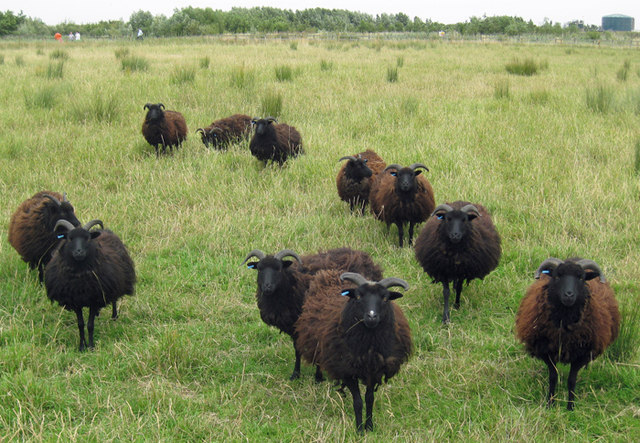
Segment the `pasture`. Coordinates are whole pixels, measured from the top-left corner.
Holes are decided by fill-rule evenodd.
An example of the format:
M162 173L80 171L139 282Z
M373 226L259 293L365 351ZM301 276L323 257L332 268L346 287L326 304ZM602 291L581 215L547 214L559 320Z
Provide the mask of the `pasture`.
M637 329L640 275L640 53L637 49L585 46L374 40L308 40L198 38L134 41L0 42L0 123L0 433L6 440L293 441L485 441L640 440L640 364L637 338L626 338L579 373L575 412L565 411L567 367L561 365L556 408L546 409L547 371L544 364L527 356L513 334L515 312L536 268L545 258L579 256L597 260L615 290L628 329ZM255 303L256 273L240 264L254 247L271 253L287 247L304 254L342 246L366 250L384 268L386 277L404 278L411 287L399 301L412 329L415 352L398 374L375 394L374 431L360 438L355 431L351 398L341 396L331 382L313 383L313 368L303 365L301 379L288 381L294 357L290 339L262 323ZM438 203L464 199L487 207L502 238L503 255L496 271L464 288L460 309L451 311L451 325L442 327L442 286L432 284L416 262L412 248L397 248L397 232L368 216L353 215L334 188L340 157L372 148L389 163L424 163ZM80 354L75 316L48 301L45 291L6 240L9 219L18 204L43 188L67 193L82 223L97 217L121 237L135 261L138 280L136 295L120 302L120 318L111 322L107 308L96 321L96 349ZM275 115L301 132L306 154L279 166L263 166L249 154L247 141L224 152L206 150L194 130L236 112L257 116ZM184 113L190 136L177 154L158 158L139 133L148 101ZM509 74L504 66L528 58L540 67L534 75Z

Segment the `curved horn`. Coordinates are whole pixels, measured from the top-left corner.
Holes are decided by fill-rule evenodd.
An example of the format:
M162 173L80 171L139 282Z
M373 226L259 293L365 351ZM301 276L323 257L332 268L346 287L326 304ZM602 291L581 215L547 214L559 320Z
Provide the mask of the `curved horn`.
M274 255L274 258L281 260L285 257L289 256L295 258L298 263L302 265L302 261L298 254L296 253L292 250L288 249L283 249L285 250L280 251Z
M454 210L450 205L446 204L442 204L438 206L437 206L432 213L431 216L433 216L438 212L442 210L447 211L445 212L450 212Z
M65 191L63 194L63 202L65 202L69 203L69 199L67 198L67 194Z
M339 162L345 160L357 161L357 159L353 156L345 156L341 158L340 157Z
M392 277L390 278L385 278L377 283L386 289L397 286L404 288L405 290L409 290L409 286L407 282L399 278Z
M158 105L161 109L165 109L165 105L162 103L158 103Z
M195 133L196 131L196 133L201 132L202 132L204 135L205 131L203 128L200 128L196 129Z
M276 122L277 124L277 119L275 117L269 116L270 117L266 117L265 120L269 122Z
M606 279L599 266L595 261L587 259L582 259L577 262L578 266L579 265L584 269L590 269L596 272L598 275L602 283L606 283Z
M54 231L55 233L60 226L65 227L67 231L69 231L75 229L75 228L68 220L64 219L61 219L56 222L53 232Z
M86 223L82 228L88 231L93 227L97 225L100 225L100 229L104 229L103 222L97 218Z
M481 216L477 208L477 207L472 204L469 204L461 208L461 211L467 213L471 212L475 214L475 215L479 217Z
M426 171L430 171L429 170L424 164L420 163L415 163L409 166L409 167L415 171L415 169L420 168L422 168L426 170Z
M49 194L44 194L43 196L48 198L50 199L59 206L61 206L61 202L55 197Z
M253 257L257 257L260 260L264 259L265 257L266 256L264 252L258 249L254 249L247 255L242 263L242 264L246 263L249 259Z
M385 172L390 169L394 169L399 170L403 167L397 164L392 164L388 166L384 169Z
M151 109L150 108L152 104L150 103L146 103L143 108L143 110L147 109Z
M544 269L549 268L555 269L559 264L565 263L561 260L553 257L549 257L549 258L543 261L538 268L535 273L534 276L535 279L539 279Z
M374 282L369 281L364 277L361 274L353 272L347 272L340 275L340 279L344 281L345 280L351 281L359 286L366 284L373 284Z

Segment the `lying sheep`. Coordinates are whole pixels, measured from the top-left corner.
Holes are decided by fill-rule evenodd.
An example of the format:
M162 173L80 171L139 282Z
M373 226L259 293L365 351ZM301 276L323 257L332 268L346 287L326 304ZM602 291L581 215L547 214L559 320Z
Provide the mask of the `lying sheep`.
M59 241L54 232L54 228L58 220L66 220L74 226L79 226L81 222L75 217L74 209L66 196L52 191L42 191L35 194L30 198L21 203L10 219L8 241L32 270L38 267L39 280L43 282L44 274L44 268L51 258L52 253Z
M187 127L186 122L182 114L176 111L164 110L165 106L161 103L156 104L146 103L142 109L148 109L142 128L142 133L147 142L154 147L157 157L159 153L158 145L162 145L162 153L165 154L167 146L171 152L173 145L178 149L182 143L187 137Z
M382 279L382 269L374 263L369 254L347 248L339 248L300 257L293 250L285 249L273 255L268 255L257 249L249 252L243 263L255 256L259 261L248 262L247 267L258 270L256 298L261 318L267 325L274 326L291 337L294 342L295 360L294 369L290 377L292 381L300 376L300 355L295 345L295 336L294 324L299 317L310 281L317 272L324 269L332 269L357 272L374 279ZM316 374L316 381L322 381L322 373L317 369ZM293 257L296 262L283 259L287 257Z
M454 308L459 308L461 291L464 281L468 283L475 278L482 278L497 267L501 254L501 240L486 209L482 206L463 201L440 205L435 209L416 240L415 249L416 259L435 283L442 282L444 302L443 323L449 323L449 283L453 282L456 293Z
M242 114L234 114L232 116L217 120L211 123L208 127L203 128L199 128L195 131L200 133L203 142L206 147L212 147L215 149L225 149L229 144L241 141L247 138L251 130L252 120L249 116Z
M110 303L115 307L115 302L126 294L133 295L136 278L134 264L121 240L111 231L102 229L90 230L97 225L103 226L100 220L93 220L82 227L75 227L66 220L59 220L54 229L62 240L47 267L45 282L48 299L57 302L66 309L76 313L80 338L79 350L84 351L87 347L94 348L94 321L100 310ZM84 306L89 308L89 317L87 325L88 343L85 339L83 311Z
M270 160L278 163L281 165L290 157L295 157L304 153L301 136L299 132L293 127L283 123L277 123L276 119L272 117L268 117L263 119L253 119L252 122L255 126L255 132L250 142L250 150L253 156L265 164Z
M296 345L305 360L311 364L316 364L332 378L339 381L351 391L357 431L362 432L362 402L359 386L359 380L366 385L365 401L366 407L366 421L363 429L373 430L372 412L374 393L381 384L395 375L407 360L412 350L411 332L407 321L401 309L391 301L403 296L401 293L389 291L390 287L399 286L408 289L408 284L403 280L396 278L386 278L378 282L370 281L357 273L342 273L333 270L319 272L311 283L300 317L294 326L297 336Z
M386 164L378 154L368 148L366 151L359 153L354 156L344 156L338 161L348 160L341 168L337 175L336 182L339 197L344 201L349 203L352 212L355 207L359 207L364 215L365 208L369 201L369 196L371 185L379 173L383 171L386 166Z
M571 364L568 382L568 397L567 410L573 410L574 406L576 379L579 370L600 355L618 336L620 321L620 316L616 299L599 266L594 261L578 258L572 258L564 261L554 258L550 258L542 262L535 274L536 281L528 288L518 310L516 318L516 334L530 355L545 362L549 372L549 389L547 400L549 407L553 404L558 375L557 362Z
M424 221L429 217L435 206L434 194L430 183L422 174L420 169L429 170L424 164L415 163L406 168L396 164L388 165L372 184L369 199L374 217L386 223L388 231L391 224L396 224L399 236L399 246L403 247L404 225L409 222L409 232L408 241L411 245L415 225Z

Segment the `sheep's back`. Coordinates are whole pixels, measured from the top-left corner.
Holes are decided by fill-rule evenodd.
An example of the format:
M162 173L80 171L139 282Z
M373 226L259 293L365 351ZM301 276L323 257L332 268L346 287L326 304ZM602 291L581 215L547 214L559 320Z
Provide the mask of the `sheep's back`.
M186 122L184 116L179 112L170 110L165 112L165 119L167 122L167 127L170 140L167 144L174 145L180 144L187 136L187 127Z
M408 204L403 203L395 191L395 178L388 171L378 175L372 186L369 199L370 199L371 210L374 217L387 223L407 222L420 223L428 219L430 215L435 208L435 202L434 193L431 185L427 179L422 175L416 176L417 184L417 188L412 202Z
M296 156L304 153L302 145L302 137L295 127L282 123L274 125L276 136L281 149L285 150L287 155Z
M366 278L373 281L378 281L382 279L382 269L374 262L369 254L363 251L355 250L348 248L337 248L325 251L321 251L316 254L308 255L301 257L304 266L294 265L298 269L309 274L313 275L322 270L335 270L345 272L353 272L361 274Z

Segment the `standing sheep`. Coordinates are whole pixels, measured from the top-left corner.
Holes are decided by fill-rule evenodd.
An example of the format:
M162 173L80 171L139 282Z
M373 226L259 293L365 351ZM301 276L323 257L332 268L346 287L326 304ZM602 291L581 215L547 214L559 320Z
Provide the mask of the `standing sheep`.
M30 198L21 203L10 219L8 240L31 269L38 268L39 279L42 283L44 276L44 268L48 263L55 248L59 241L54 232L54 228L58 220L66 220L74 226L79 226L81 222L75 217L74 209L66 196L55 192L45 190L35 194Z
M501 254L501 240L486 209L482 206L464 201L458 201L440 205L435 209L416 240L415 255L418 262L435 283L441 282L443 286L444 309L442 322L445 324L450 322L449 309L449 283L453 282L456 293L454 308L459 308L461 291L464 281L468 283L475 278L482 278L497 267Z
M409 230L408 243L411 244L415 225L424 221L429 217L435 206L434 193L430 183L422 174L420 169L429 170L424 164L415 163L406 168L396 164L388 165L372 184L369 199L374 217L386 223L388 230L392 223L397 225L399 237L399 246L403 247L404 225L409 222Z
M162 153L165 154L167 146L171 150L174 145L178 149L182 143L187 137L187 127L186 122L182 114L176 111L164 110L165 106L161 103L156 104L146 103L142 109L148 109L142 128L142 133L147 142L154 147L157 157L159 154L158 146L162 144Z
M355 207L359 207L364 215L365 208L369 201L369 196L371 185L375 179L385 168L386 164L378 154L368 148L367 150L353 156L344 156L338 161L348 160L341 168L337 175L336 182L339 197L344 201L349 203L352 212Z
M290 377L292 381L300 376L300 355L295 345L295 337L294 325L302 310L302 306L311 280L318 271L325 269L359 272L373 279L382 279L382 270L377 266L366 252L353 250L349 248L339 248L300 257L293 250L285 249L273 255L268 255L257 249L250 252L246 257L243 264L253 257L259 258L257 262L249 262L246 267L258 270L256 299L261 318L267 325L274 326L291 337L294 343L295 359L294 369ZM317 369L316 374L316 381L322 381L322 373ZM297 261L282 260L286 257L292 257Z
M301 136L299 132L292 126L282 123L277 123L276 119L272 117L268 117L263 119L253 119L252 123L255 125L255 132L250 142L250 150L253 156L265 164L271 160L282 165L290 156L295 157L304 153Z
M47 268L45 283L48 298L52 301L56 301L67 310L76 312L80 339L79 350L84 351L87 347L94 348L94 321L100 310L110 303L115 307L115 302L126 294L133 295L136 278L134 264L121 240L111 231L102 229L90 230L97 225L103 226L100 220L91 221L82 227L75 227L65 220L59 220L55 227L62 242L55 252ZM84 306L89 308L89 316L87 327L89 337L88 344L85 340L83 310Z
M400 308L390 301L403 297L401 293L389 291L390 287L399 286L408 289L408 284L403 280L396 278L386 278L378 282L370 281L357 273L341 273L334 270L319 272L311 283L302 312L295 326L297 337L296 344L306 362L317 365L328 373L329 377L339 381L351 391L357 431L362 432L362 402L358 381L365 383L366 422L363 429L373 430L372 412L374 393L381 384L395 375L411 354L412 344L409 325Z
M564 261L554 258L550 258L542 262L535 274L536 281L528 288L518 310L516 318L516 334L530 355L545 362L549 372L549 390L547 398L548 407L553 404L558 375L557 362L571 364L568 382L568 397L567 410L573 410L574 406L576 379L579 370L600 355L618 336L620 321L618 306L613 290L606 281L599 266L594 261L580 258L571 258Z
M217 120L211 123L208 127L203 128L199 128L195 131L200 133L203 143L207 148L211 146L215 149L225 149L229 144L238 142L248 137L251 130L252 120L249 116L241 114L234 114L232 116Z

